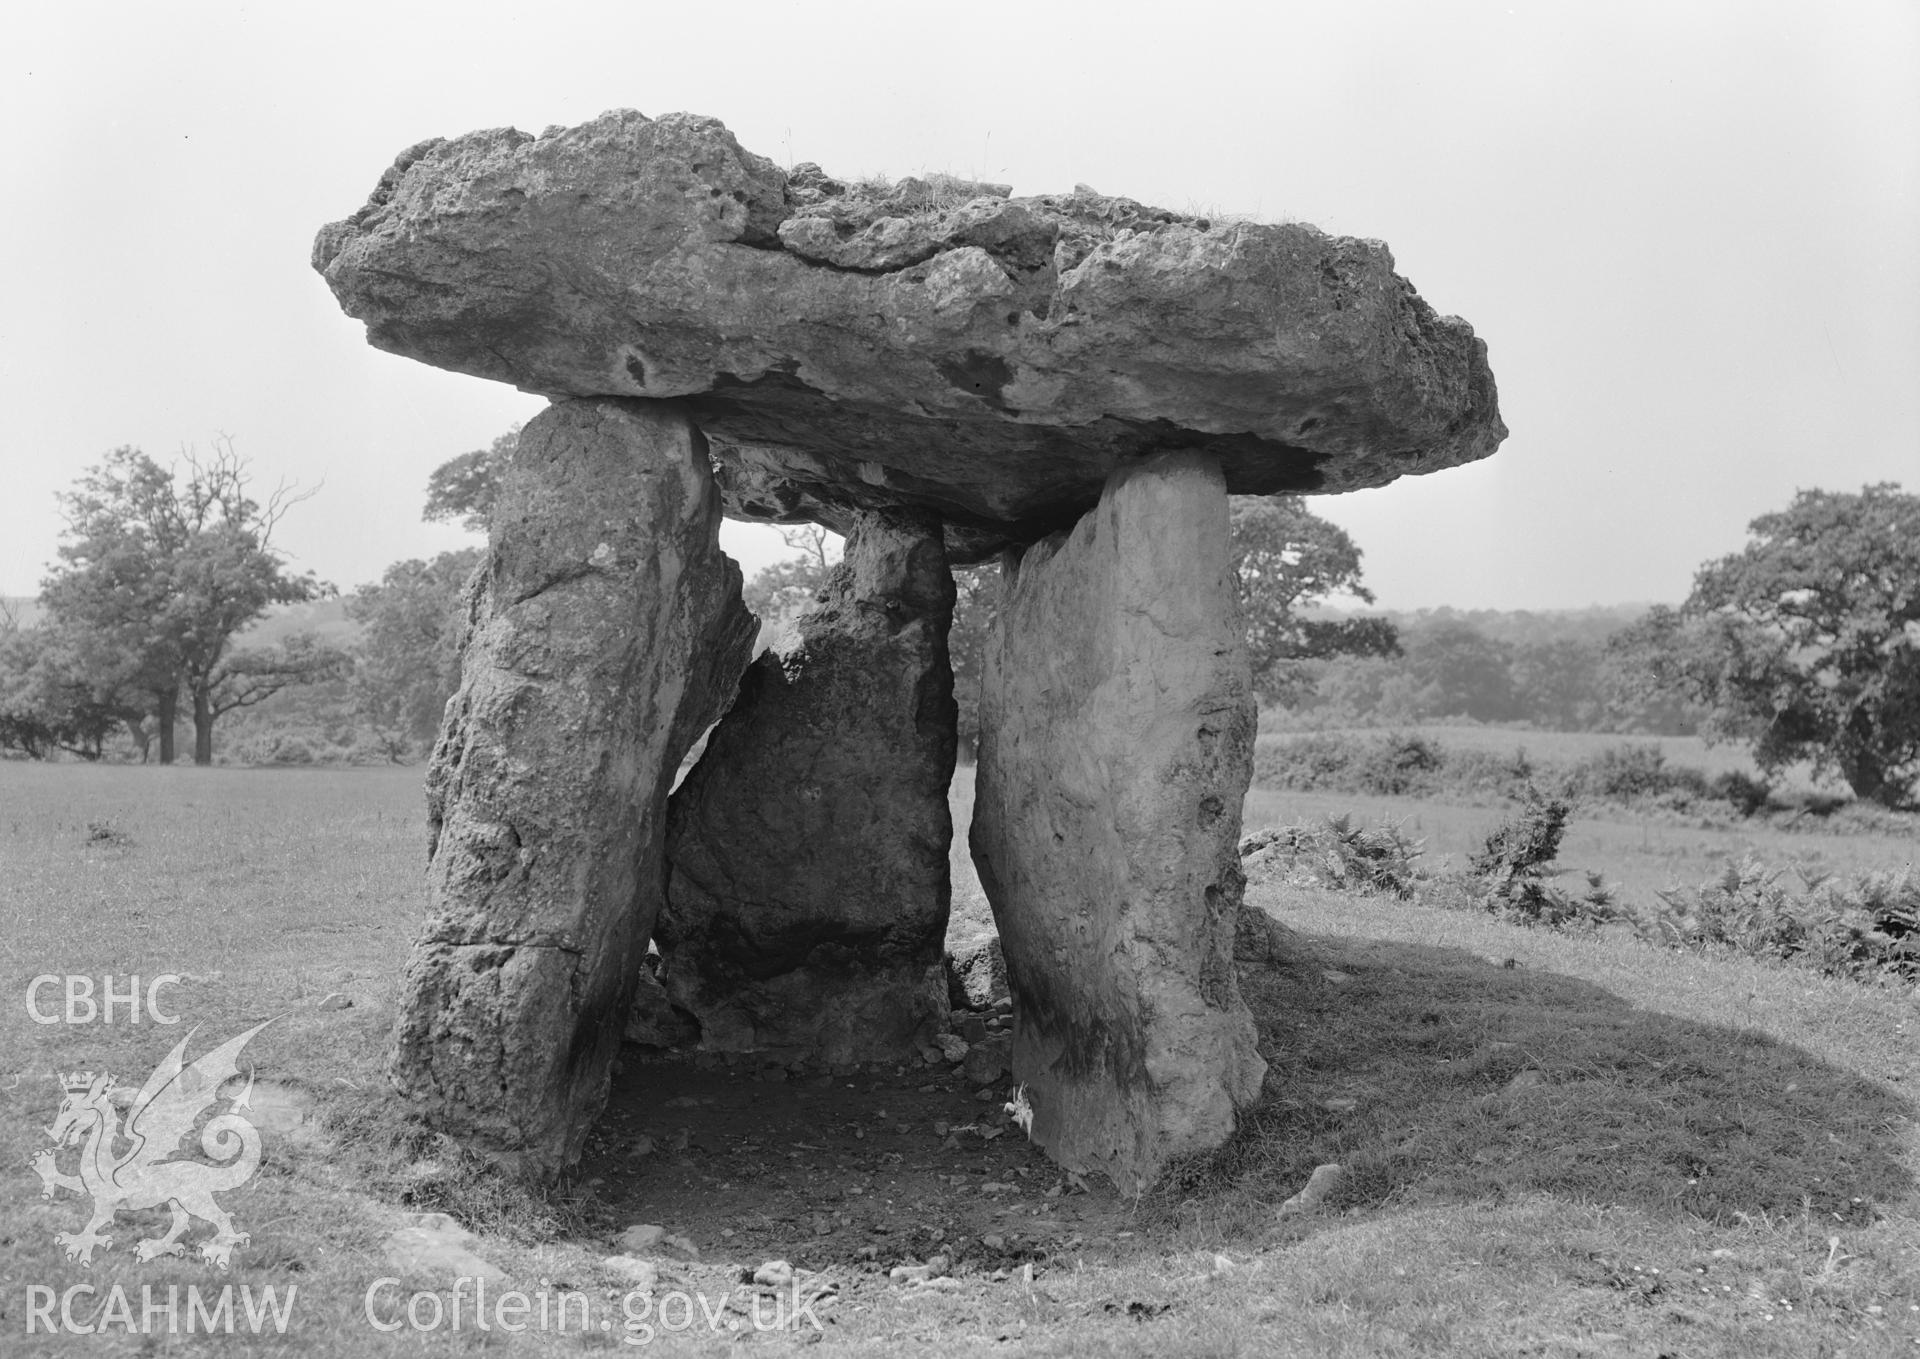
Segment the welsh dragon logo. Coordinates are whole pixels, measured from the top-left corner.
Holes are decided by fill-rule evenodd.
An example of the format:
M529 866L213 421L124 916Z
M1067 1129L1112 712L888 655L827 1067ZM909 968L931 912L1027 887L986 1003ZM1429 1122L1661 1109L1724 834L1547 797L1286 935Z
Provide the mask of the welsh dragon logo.
M58 1232L54 1238L69 1259L90 1267L95 1248L111 1248L111 1238L101 1234L119 1212L169 1205L173 1216L168 1233L136 1242L134 1254L141 1261L186 1253L180 1239L196 1216L212 1225L216 1233L199 1248L204 1259L225 1270L233 1248L251 1238L238 1230L213 1195L244 1183L257 1169L262 1151L258 1129L235 1110L247 1109L253 1086L251 1071L239 1095L227 1097L228 1109L207 1121L199 1137L201 1150L218 1164L172 1159L203 1113L221 1100L220 1087L239 1075L239 1052L271 1019L182 1065L191 1030L155 1069L128 1105L123 1126L113 1097L114 1076L86 1071L61 1076L66 1095L48 1132L56 1147L41 1151L31 1163L43 1181L43 1199L62 1189L93 1198L93 1217L80 1232ZM59 1151L83 1142L77 1175L63 1173L56 1164Z

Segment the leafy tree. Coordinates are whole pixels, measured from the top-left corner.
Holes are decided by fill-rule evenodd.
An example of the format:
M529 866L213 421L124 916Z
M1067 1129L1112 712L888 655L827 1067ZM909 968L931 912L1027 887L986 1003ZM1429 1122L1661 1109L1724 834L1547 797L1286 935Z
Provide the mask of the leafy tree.
M1648 732L1665 735L1691 735L1698 731L1707 714L1697 698L1698 688L1688 677L1703 661L1701 628L1689 625L1674 608L1657 604L1646 615L1609 636L1600 661L1599 679L1610 724L1616 730Z
M479 548L441 553L431 561L409 560L388 566L380 583L361 586L348 605L349 616L365 625L355 682L357 705L380 732L389 750L406 745L429 746L436 736L446 702L460 685L459 647L464 619L463 603L466 585L485 554Z
M521 426L517 424L494 440L487 449L470 451L444 462L430 473L423 519L432 522L458 520L469 530L482 533L487 531L496 493L498 475L517 447Z
M16 749L34 759L46 759L57 750L65 750L89 760L99 759L106 739L122 719L122 713L99 695L56 630L45 625L21 629L11 615L0 619L0 749Z
M811 608L838 556L838 536L818 525L807 524L779 530L785 544L800 555L771 564L758 572L743 588L742 597L748 609L767 622L782 622Z
M1407 644L1407 669L1427 691L1423 698L1427 716L1463 716L1480 722L1510 721L1516 711L1511 669L1512 649L1466 623L1448 622L1412 633Z
M1399 653L1398 633L1389 621L1375 617L1328 621L1301 616L1305 607L1342 593L1372 604L1374 596L1361 582L1361 552L1344 530L1308 510L1301 496L1233 497L1231 512L1232 548L1255 685L1264 696L1285 703L1296 702L1312 688L1312 662L1340 655L1391 656Z
M1514 716L1549 729L1568 731L1593 729L1606 707L1600 679L1601 647L1583 640L1564 638L1554 640L1522 643L1512 648L1509 672Z
M964 759L971 760L978 746L980 732L979 713L981 686L984 674L986 641L1000 608L1002 579L998 565L955 568L956 602L949 637L949 650L958 714L959 747Z
M317 684L343 677L354 668L350 653L317 640L311 633L298 632L272 647L235 647L223 653L200 689L193 690L196 733L196 763L211 763L211 733L214 720L227 713L259 704L291 686ZM189 687L196 683L190 674Z
M172 762L178 705L184 693L195 726L194 762L211 764L214 723L221 714L261 700L280 688L337 673L345 658L338 651L313 644L236 650L234 635L274 604L312 600L331 589L307 573L292 575L270 543L272 529L297 498L282 487L261 504L248 495L247 464L223 438L209 459L186 454L184 468L162 467L137 449L120 447L83 475L76 490L61 496L67 523L59 564L43 586L43 603L90 673L120 707L131 693L145 696L157 718L161 762Z
M1920 497L1902 493L1897 483L1879 483L1856 494L1801 490L1786 509L1752 520L1745 549L1701 567L1679 620L1689 639L1675 666L1677 681L1710 706L1709 734L1752 742L1755 760L1768 771L1804 758L1820 772L1837 772L1860 798L1896 807L1910 798L1920 777Z

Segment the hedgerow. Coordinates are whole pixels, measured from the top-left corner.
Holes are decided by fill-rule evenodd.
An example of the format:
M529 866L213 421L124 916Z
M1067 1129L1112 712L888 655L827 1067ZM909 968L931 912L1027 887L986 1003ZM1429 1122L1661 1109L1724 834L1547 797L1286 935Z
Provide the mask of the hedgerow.
M1531 789L1576 804L1612 803L1643 809L1652 806L1681 810L1717 810L1726 815L1749 817L1771 805L1772 789L1765 781L1737 771L1712 778L1696 769L1668 764L1658 745L1625 742L1574 762L1538 763L1521 747L1508 754L1476 749L1451 749L1422 734L1322 732L1261 739L1255 750L1255 782L1273 789L1340 792L1376 796L1457 796L1524 800Z

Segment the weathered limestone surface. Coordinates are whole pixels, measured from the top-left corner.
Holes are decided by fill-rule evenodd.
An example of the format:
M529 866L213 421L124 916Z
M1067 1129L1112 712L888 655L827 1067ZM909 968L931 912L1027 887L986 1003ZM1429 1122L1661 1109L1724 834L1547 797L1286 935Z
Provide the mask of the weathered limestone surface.
M1010 996L1004 957L997 934L989 933L948 949L946 964L949 1004L955 1009L988 1010L998 1001Z
M839 1063L909 1057L936 1032L947 1011L942 949L949 908L951 819L946 794L955 763L956 719L946 641L955 595L937 523L930 518L867 515L855 525L821 603L749 668L736 701L670 802L667 905L657 930L667 996L701 1025L701 1046Z
M1505 435L1483 346L1463 320L1437 315L1400 276L1382 243L1326 235L1308 225L1213 221L1091 191L1013 199L1004 187L945 179L851 186L804 165L792 174L748 151L714 118L619 112L536 137L506 128L423 142L402 154L358 213L319 232L312 260L376 347L552 396L683 397L712 443L731 515L851 526L853 510L913 505L940 514L957 557L1033 540L1076 521L1118 465L1164 448L1207 448L1235 493L1347 490L1486 457Z
M682 754L724 707L750 654L755 623L740 601L740 572L717 546L721 509L702 441L683 412L666 403L583 400L556 404L527 425L499 488L489 559L477 577L463 650L463 675L429 772L429 916L407 962L388 1066L395 1087L425 1108L436 1126L541 1178L572 1162L601 1104L662 890L662 844L668 788Z
M1255 713L1228 552L1226 484L1215 458L1197 452L1165 454L1115 474L1094 510L1072 529L1007 558L1002 610L988 648L971 849L998 923L1015 1004L1014 1077L1026 1083L1035 1112L1033 1139L1066 1165L1106 1171L1124 1189L1150 1181L1169 1156L1219 1145L1264 1079L1251 1017L1237 993L1231 950L1243 883L1236 858L1241 804L1250 779Z

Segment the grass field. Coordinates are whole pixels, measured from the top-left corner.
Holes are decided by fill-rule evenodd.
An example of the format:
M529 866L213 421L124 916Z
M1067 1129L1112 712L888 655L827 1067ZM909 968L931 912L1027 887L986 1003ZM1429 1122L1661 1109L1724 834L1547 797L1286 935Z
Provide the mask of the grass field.
M1325 733L1376 736L1388 731L1425 737L1446 747L1503 754L1522 747L1538 763L1570 763L1595 756L1620 744L1649 745L1659 748L1670 764L1696 767L1711 775L1732 771L1754 773L1757 769L1743 746L1708 743L1697 737L1634 735L1600 732L1564 732L1465 724L1426 723L1392 727L1327 728ZM1266 740L1283 740L1306 733L1284 729L1284 724L1263 716L1261 730Z
M1522 749L1538 765L1569 765L1601 755L1605 750L1623 745L1650 746L1659 749L1669 765L1699 769L1710 778L1725 773L1758 774L1758 769L1747 750L1739 744L1710 744L1699 737L1645 735L1596 732L1564 732L1478 725L1433 723L1387 727L1288 729L1283 718L1262 714L1261 742L1281 742L1309 734L1348 735L1373 739L1390 733L1423 737L1448 749L1506 755ZM1793 765L1782 771L1776 780L1782 791L1821 788L1831 792L1845 791L1840 785L1815 780L1809 765Z
M1271 1072L1260 1104L1226 1150L1182 1166L1162 1190L1133 1203L1104 1190L1040 1196L1058 1177L1032 1149L999 1142L948 1152L902 1203L987 1199L1004 1173L1016 1187L999 1209L1031 1234L1033 1274L994 1279L956 1242L956 1279L943 1291L888 1284L889 1238L867 1236L831 1179L849 1169L792 1157L788 1195L835 1195L833 1222L788 1240L788 1259L840 1282L819 1352L865 1354L1763 1356L1920 1355L1920 1221L1915 1220L1920 1010L1913 993L1825 980L1808 972L1514 928L1487 917L1308 889L1257 887L1252 897L1298 932L1286 962L1242 976ZM620 1348L621 1334L374 1331L362 1298L387 1267L380 1244L408 1212L409 1148L385 1106L380 1062L399 970L419 913L424 829L417 770L201 770L0 763L0 1208L0 1353L377 1355ZM194 1050L272 1018L250 1049L260 1081L296 1112L269 1135L259 1174L223 1198L251 1238L226 1276L193 1259L138 1263L126 1247L165 1225L165 1213L124 1214L91 1270L65 1260L52 1238L84 1219L74 1195L43 1201L32 1168L61 1093L52 1072L108 1069L135 1083L194 1025ZM550 1205L466 1198L477 1250L528 1289L543 1277L601 1291L613 1234L718 1167L698 1146L649 1180L578 1183ZM114 1283L138 1289L225 1283L299 1288L286 1335L138 1335L112 1326L99 1301ZM1562 859L1634 886L1696 881L1739 837L1624 820L1577 823ZM34 976L182 976L164 1000L182 1026L33 1023L23 999ZM1247 825L1330 810L1392 815L1457 854L1498 815L1498 809L1254 794ZM723 1292L774 1247L743 1218L672 1221L703 1248L690 1277ZM1779 862L1818 852L1831 867L1892 866L1911 848L1885 838L1784 835L1753 847ZM92 1336L27 1336L28 1288L95 1287L75 1315L109 1326ZM794 1335L709 1334L704 1324L650 1347L681 1354L800 1346ZM1328 1161L1347 1167L1345 1183L1321 1213L1284 1218L1276 1208ZM915 1095L911 1076L831 1093L836 1118ZM978 886L957 854L956 911L978 913ZM879 1154L857 1172L879 1192L894 1173ZM642 1091L621 1119L656 1115ZM972 787L955 787L961 827Z

